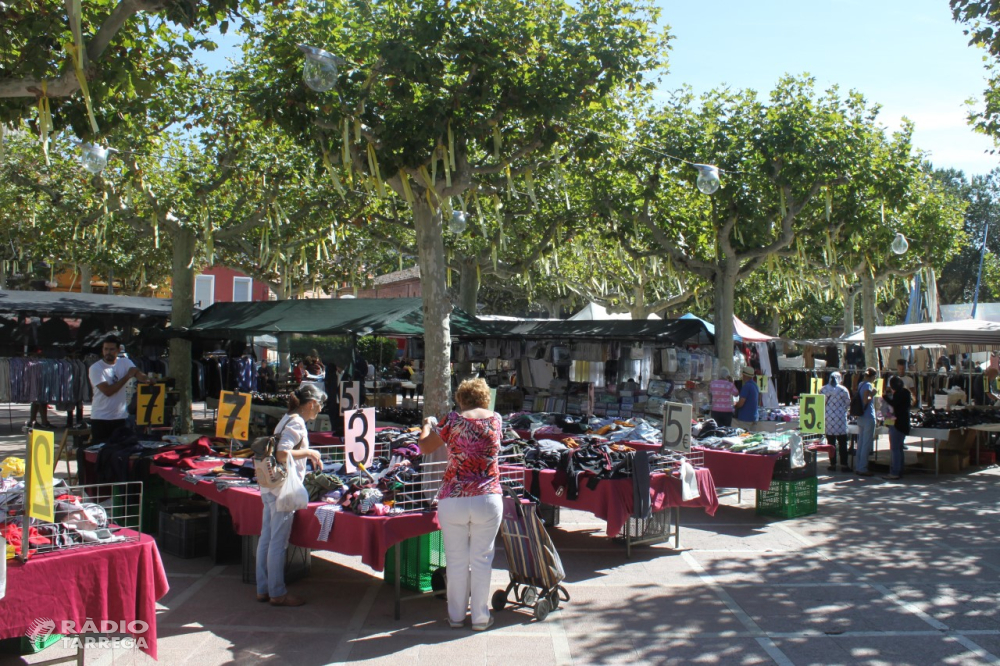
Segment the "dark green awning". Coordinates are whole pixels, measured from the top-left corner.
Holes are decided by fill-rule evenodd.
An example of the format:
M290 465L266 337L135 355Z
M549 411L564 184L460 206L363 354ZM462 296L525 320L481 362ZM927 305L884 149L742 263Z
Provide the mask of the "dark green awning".
M714 341L701 320L693 319L678 319L676 320L583 320L499 321L491 322L495 328L503 330L503 337L514 337L532 339L597 339L666 342L676 344L691 343L708 344Z
M202 311L190 328L192 332L210 337L233 337L258 334L296 333L310 335L348 335L368 329L379 335L423 336L422 301L417 298L400 298L396 299L310 299L241 303L217 303ZM451 334L461 337L489 337L495 334L491 322L482 322L455 308L451 317Z
M90 314L109 315L130 315L169 318L171 311L171 299L166 299L85 293L8 290L0 290L0 312L14 313L26 316L50 316L79 317Z

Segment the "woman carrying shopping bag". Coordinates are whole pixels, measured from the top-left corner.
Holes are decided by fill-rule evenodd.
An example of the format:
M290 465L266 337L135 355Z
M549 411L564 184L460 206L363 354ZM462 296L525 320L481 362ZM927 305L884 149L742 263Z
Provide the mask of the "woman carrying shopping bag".
M449 623L452 628L461 628L471 607L472 630L479 631L487 630L495 622L489 611L491 575L495 541L502 518L503 510L498 461L502 432L502 423L499 415L489 409L490 391L484 379L464 380L457 389L455 396L460 412L451 412L438 430L431 419L425 420L419 441L421 453L430 453L447 444L448 464L438 496L438 518L441 526L447 564L447 590Z
M322 469L320 453L310 449L306 421L315 419L322 409L328 396L314 384L305 384L289 396L288 412L279 422L275 430L277 440L275 460L285 468L286 478L280 486L268 488L261 485L260 490L263 503L263 515L261 533L256 555L257 601L268 602L273 606L302 606L304 601L287 593L284 578L286 553L295 511L278 510L288 507L290 495L300 487L305 474L307 460L312 461L315 468ZM299 505L293 499L292 506ZM308 492L304 496L308 503Z

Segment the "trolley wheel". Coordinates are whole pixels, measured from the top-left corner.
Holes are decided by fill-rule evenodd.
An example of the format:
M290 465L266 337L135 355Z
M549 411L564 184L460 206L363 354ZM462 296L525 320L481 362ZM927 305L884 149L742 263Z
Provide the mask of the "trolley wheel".
M534 617L539 621L544 621L548 615L551 609L547 599L541 599L534 605Z
M549 595L548 599L551 610L557 610L560 606L560 598L558 590L556 589Z
M503 610L505 608L507 601L507 593L503 590L496 590L492 596L491 603L493 610L498 612Z
M538 594L535 588L531 587L525 587L522 595L521 602L522 603L527 606L534 606L538 598Z

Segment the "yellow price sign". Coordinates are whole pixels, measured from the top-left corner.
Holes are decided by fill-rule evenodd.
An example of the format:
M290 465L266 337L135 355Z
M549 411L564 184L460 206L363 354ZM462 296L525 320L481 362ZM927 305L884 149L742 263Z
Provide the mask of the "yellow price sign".
M883 395L884 384L883 380L884 379L880 377L873 382L876 397Z
M810 377L810 394L819 394L823 384L822 378L818 377Z
M136 423L143 426L156 425L164 425L166 385L162 383L155 384L140 384L137 388Z
M800 396L799 405L800 403L800 431L804 433L812 433L825 434L825 396L821 394L818 395L811 394Z
M769 377L765 375L756 375L756 380L760 393L764 394L768 393Z
M35 429L31 433L28 476L29 487L28 492L29 500L27 510L29 516L48 523L54 522L54 493L53 489L54 455L54 433Z
M249 439L249 425L252 396L248 393L221 391L220 396L216 432L216 437L244 440Z

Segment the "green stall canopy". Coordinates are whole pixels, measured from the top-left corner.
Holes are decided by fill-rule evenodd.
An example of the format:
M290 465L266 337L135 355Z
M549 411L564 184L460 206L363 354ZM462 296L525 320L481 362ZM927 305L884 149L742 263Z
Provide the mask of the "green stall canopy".
M189 329L192 333L206 337L236 337L248 335L291 333L311 335L347 335L372 333L380 335L423 336L422 301L417 298L398 298L394 299L304 299L280 301L230 303L217 303L202 311ZM451 334L460 337L495 337L494 323L480 321L455 308L451 314Z

